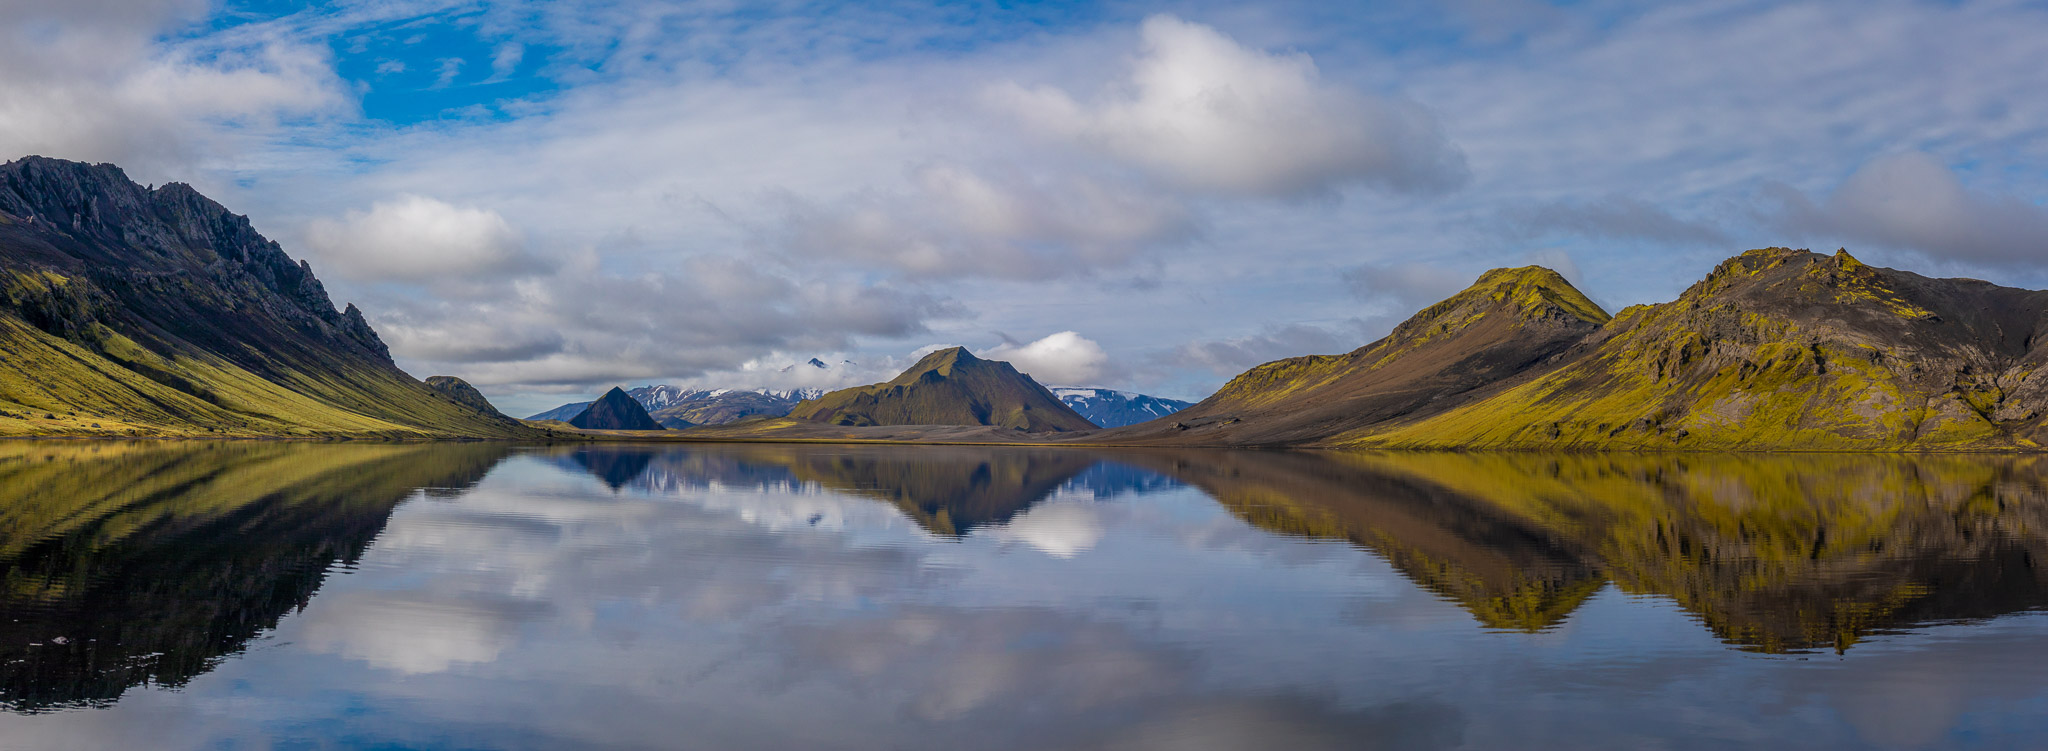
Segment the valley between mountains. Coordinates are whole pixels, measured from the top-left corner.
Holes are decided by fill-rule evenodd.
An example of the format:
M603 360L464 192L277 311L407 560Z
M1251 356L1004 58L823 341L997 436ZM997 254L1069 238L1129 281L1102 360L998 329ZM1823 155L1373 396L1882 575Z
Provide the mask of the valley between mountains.
M146 189L115 168L29 156L0 169L0 436L374 438L378 439L871 441L1418 449L2036 451L2048 437L2048 293L1867 265L1849 254L1765 247L1731 257L1671 302L1605 311L1554 271L1536 266L1488 271L1468 288L1418 312L1385 337L1346 353L1295 357L1256 366L1194 405L1106 388L1044 385L1012 366L956 347L932 352L888 382L831 391L642 386L516 420L500 413L458 374L418 379L400 369L360 310L336 307L313 272L232 212L180 183Z

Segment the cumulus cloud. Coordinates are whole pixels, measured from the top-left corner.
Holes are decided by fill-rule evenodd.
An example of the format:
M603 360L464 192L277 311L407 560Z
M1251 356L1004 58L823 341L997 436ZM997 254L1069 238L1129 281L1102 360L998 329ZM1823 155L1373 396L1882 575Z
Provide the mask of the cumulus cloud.
M1887 247L1915 251L1937 258L1980 264L2036 264L2048 258L2048 208L2013 197L1990 194L1966 188L1956 174L1934 157L1918 151L1883 157L1865 164L1820 202L1784 187L1776 192L1782 203L1779 224L1792 232L1865 242Z
M759 357L761 352L832 352L848 350L856 337L905 337L926 331L926 320L961 315L957 304L924 292L883 284L851 285L828 279L795 278L730 257L681 258L673 271L629 275L570 268L548 275L511 280L497 293L464 300L393 297L372 318L395 355L439 373L455 373L476 384L502 390L561 392L593 383L690 381Z
M1049 335L1029 343L1006 342L981 354L988 359L1006 361L1041 384L1082 385L1095 383L1109 368L1109 355L1099 344L1073 331L1065 331Z
M404 195L374 204L368 211L352 210L340 219L314 219L305 231L308 247L346 276L357 280L423 281L452 276L469 276L535 270L539 264L525 251L523 235L495 210L454 205L418 195Z
M1433 114L1411 101L1371 96L1323 81L1315 63L1305 54L1277 54L1249 48L1210 27L1163 15L1148 18L1141 27L1142 48L1127 78L1091 102L1082 102L1061 89L1005 84L990 91L992 101L1037 131L1077 143L1191 189L1232 194L1292 196L1326 191L1349 182L1370 182L1401 191L1434 192L1458 186L1467 178L1463 157L1447 140Z
M1012 173L998 180L956 164L937 164L914 170L907 191L865 191L838 202L818 202L788 196L771 234L780 248L802 258L895 270L916 278L981 277L1036 280L1091 274L1099 269L1124 265L1146 251L1183 242L1196 233L1188 208L1169 198L1075 174L1036 178Z

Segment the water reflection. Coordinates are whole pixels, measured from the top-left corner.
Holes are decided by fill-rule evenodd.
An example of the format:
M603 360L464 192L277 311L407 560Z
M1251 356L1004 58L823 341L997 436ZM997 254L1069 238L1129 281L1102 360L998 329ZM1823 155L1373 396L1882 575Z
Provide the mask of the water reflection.
M60 445L0 441L0 614L0 705L19 711L112 702L134 685L182 686L313 597L331 564L357 560L397 504L425 486L450 494L482 477L509 450L481 444L447 447L356 445L339 447L284 443L105 443Z
M1807 746L2027 744L2048 734L2042 681L2013 668L2039 656L2045 619L1996 617L2043 607L2044 465L2027 458L1362 454L854 446L588 446L0 443L0 701L19 714L0 715L0 745L114 748L294 745L429 748L1190 748L1682 747L1761 743L1797 734ZM1811 650L1826 663L1758 658Z
M1129 459L1192 482L1253 525L1286 533L1348 540L1379 552L1415 582L1459 603L1491 628L1538 630L1556 625L1609 580L1629 593L1667 596L1694 613L1725 642L1764 652L1848 648L1872 634L1929 622L1983 618L2048 605L2048 508L2042 460L2030 457L1458 454L1460 453L1159 456Z

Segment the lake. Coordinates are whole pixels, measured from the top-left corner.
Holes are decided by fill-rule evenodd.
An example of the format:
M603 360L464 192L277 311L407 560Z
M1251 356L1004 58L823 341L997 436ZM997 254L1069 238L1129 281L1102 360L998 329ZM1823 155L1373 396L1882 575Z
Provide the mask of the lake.
M854 749L1853 748L2044 748L2048 733L2048 461L2037 457L1233 452L874 446L0 442L0 748Z

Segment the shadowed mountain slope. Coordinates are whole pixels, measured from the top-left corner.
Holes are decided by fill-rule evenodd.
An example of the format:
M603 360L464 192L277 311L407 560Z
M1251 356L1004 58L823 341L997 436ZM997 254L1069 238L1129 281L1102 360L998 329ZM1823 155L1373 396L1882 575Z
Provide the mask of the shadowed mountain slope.
M412 437L536 437L537 431L434 390L395 367L381 340L353 305L337 311L307 264L294 261L240 217L180 182L151 189L132 183L118 167L31 157L0 165L0 351L0 435L298 435Z
M992 426L1032 433L1089 431L1096 428L1032 379L1016 370L1009 363L978 359L961 347L933 352L889 382L831 392L797 406L789 415L793 419L842 426L931 425Z
M621 389L616 386L568 422L578 428L604 430L664 430L663 426L654 420L641 405Z

